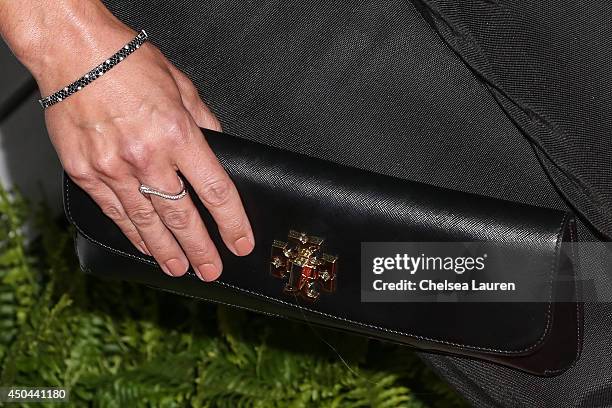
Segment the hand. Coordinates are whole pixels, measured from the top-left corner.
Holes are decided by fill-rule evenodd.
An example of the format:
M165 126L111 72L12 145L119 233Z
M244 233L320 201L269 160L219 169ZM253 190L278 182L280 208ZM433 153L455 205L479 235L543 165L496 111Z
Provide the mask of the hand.
M196 89L189 79L175 67L151 43L146 43L122 62L87 87L45 111L46 124L53 144L68 175L95 200L105 214L115 222L129 240L141 251L154 257L166 274L173 276L182 276L191 264L200 278L209 281L216 279L222 271L221 259L190 197L174 201L140 194L139 185L144 184L172 194L181 190L177 172L181 172L214 218L226 246L236 255L247 255L254 248L254 237L237 190L209 147L199 128L222 130L219 122L201 100ZM45 59L32 70L43 95L48 95L79 77L115 52L137 34L103 11L93 24L77 24L71 37L63 40L68 49L58 45L45 48Z

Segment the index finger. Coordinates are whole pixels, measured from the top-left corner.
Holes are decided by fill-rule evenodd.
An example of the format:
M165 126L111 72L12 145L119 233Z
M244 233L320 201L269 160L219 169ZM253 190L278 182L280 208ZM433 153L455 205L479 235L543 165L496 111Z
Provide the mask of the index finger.
M204 205L211 214L215 221L225 245L236 255L243 256L251 252L255 244L252 229L236 187L205 140L199 127L192 121L191 131L193 134L188 148L180 149L176 162L177 167L189 182Z

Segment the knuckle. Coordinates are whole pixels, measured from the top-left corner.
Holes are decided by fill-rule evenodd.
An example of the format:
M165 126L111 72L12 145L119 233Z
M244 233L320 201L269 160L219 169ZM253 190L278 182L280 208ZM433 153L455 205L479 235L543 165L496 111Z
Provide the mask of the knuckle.
M143 143L137 143L125 147L122 151L121 155L122 159L129 163L133 167L140 170L144 170L148 168L151 162L153 154L153 149L149 144Z
M179 230L187 229L190 225L193 214L193 210L181 209L173 209L162 213L162 219L165 225L172 229Z
M203 189L203 198L205 202L209 205L213 207L219 207L225 205L231 197L231 184L229 180L225 179L213 179L205 182Z
M169 138L171 143L181 145L188 143L191 139L191 123L188 114L184 112L177 111L169 114L165 121L164 130L165 135Z
M199 244L198 246L186 246L185 251L188 257L193 260L197 262L203 262L211 258L210 253L207 247L203 244Z
M116 205L112 204L108 204L106 205L102 205L101 208L104 214L112 220L116 222L121 221L125 218L125 215L121 208L120 208Z
M64 164L64 169L69 176L76 182L80 184L91 183L95 178L94 174L90 167L82 162L83 161L74 161L68 162Z
M245 223L243 219L238 217L232 217L223 221L222 229L226 232L233 234L241 234L245 229Z
M110 155L102 155L104 156L97 157L92 164L95 171L104 176L111 178L115 176L118 172L120 167L120 163L117 157Z
M128 214L129 217L136 226L141 227L147 227L153 225L155 222L157 215L154 209L150 208L138 208L131 210Z

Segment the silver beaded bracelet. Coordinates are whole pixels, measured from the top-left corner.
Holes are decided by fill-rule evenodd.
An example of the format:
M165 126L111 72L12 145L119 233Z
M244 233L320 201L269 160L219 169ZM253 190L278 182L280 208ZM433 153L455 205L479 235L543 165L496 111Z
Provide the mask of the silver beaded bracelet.
M109 58L105 61L81 77L64 88L50 95L38 100L44 110L45 109L63 100L87 86L122 61L142 45L147 40L148 34L142 29L137 36Z

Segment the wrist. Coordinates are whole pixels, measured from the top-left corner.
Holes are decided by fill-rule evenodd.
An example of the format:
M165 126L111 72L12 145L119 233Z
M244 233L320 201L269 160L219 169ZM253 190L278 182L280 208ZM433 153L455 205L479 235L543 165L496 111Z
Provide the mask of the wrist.
M44 94L50 93L79 77L104 60L135 35L135 32L119 21L99 1L67 0L54 0L47 9L39 4L37 10L21 10L22 14L30 11L27 22L18 22L19 29L2 34L17 57L32 74Z
M42 94L47 95L72 82L104 61L135 36L136 32L122 25L111 24L107 25L98 24L90 29L78 29L68 34L64 37L61 45L50 45L45 48L45 54L35 61L35 66L29 68L39 87Z

